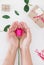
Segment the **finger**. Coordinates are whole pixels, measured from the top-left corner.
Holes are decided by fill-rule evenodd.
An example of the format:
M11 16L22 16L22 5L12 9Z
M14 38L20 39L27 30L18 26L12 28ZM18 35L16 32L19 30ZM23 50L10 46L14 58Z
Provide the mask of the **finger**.
M23 27L25 33L27 33L27 29L28 27L26 23L22 22L21 23L21 24Z
M22 28L22 26L19 22L18 27L18 28Z
M31 36L30 30L31 29L27 28L27 36L29 39L30 34Z
M29 39L31 37L31 33L30 30L26 24L26 23L23 22L21 23L26 30L27 36Z
M11 27L14 31L17 27L18 25L18 22L14 22L11 26Z
M20 40L22 42L26 36L26 34L24 33Z
M8 31L11 32L12 32L17 28L18 24L17 22L14 22L10 27Z
M17 27L15 26L18 25L18 21L15 21L12 25L13 28Z
M31 43L32 38L31 33L29 27L27 30L27 40L28 38Z
M23 22L21 22L22 27L26 29L28 28L27 24Z
M15 37L15 33L13 32L9 33L8 34L8 38Z

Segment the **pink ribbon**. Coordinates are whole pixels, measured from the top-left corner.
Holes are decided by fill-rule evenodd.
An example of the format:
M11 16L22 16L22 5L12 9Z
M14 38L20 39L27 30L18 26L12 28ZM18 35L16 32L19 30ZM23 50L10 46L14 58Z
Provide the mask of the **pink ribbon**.
M34 18L38 18L42 20L42 22L44 22L44 18L40 16L43 16L41 15L33 17Z
M41 57L42 60L44 60L44 51L43 49L40 53L37 49L35 52L37 53L39 57Z

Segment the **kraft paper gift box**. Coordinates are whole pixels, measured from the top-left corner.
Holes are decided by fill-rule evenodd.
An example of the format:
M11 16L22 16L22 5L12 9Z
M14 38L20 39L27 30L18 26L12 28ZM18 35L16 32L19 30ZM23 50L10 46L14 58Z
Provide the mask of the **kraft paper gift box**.
M31 11L30 10L29 16L39 27L44 28L44 12L40 7L36 5Z
M10 10L10 5L6 4L2 4L2 11L9 12Z

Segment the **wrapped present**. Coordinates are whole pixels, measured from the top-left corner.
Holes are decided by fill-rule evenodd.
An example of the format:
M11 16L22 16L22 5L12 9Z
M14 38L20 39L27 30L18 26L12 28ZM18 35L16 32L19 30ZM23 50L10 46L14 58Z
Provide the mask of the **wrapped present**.
M31 11L30 10L29 16L39 27L44 28L44 12L40 7L36 5Z
M2 11L3 11L7 12L10 11L10 5L6 4L2 4Z

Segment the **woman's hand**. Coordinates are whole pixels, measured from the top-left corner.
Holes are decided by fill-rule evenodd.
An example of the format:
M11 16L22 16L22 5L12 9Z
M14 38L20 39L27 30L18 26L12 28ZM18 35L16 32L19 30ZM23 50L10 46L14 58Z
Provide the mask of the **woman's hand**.
M33 65L31 57L30 51L29 47L31 42L31 34L30 30L26 24L22 22L21 24L20 22L20 24L24 30L25 31L23 35L20 40L20 45L21 57L21 64L24 65Z
M24 49L29 48L31 41L31 34L30 30L27 25L23 22L20 23L20 24L25 31L21 39L20 40L20 49L22 50L26 50Z
M14 22L10 27L8 30L7 36L8 38L9 43L10 41L11 46L12 46L16 49L17 48L18 50L18 45L19 41L17 37L16 36L15 32L14 32L18 26L18 22Z
M19 43L18 39L15 34L15 32L14 32L18 25L18 22L14 22L10 27L8 30L7 34L7 38L10 44L10 46L6 57L4 61L3 65L14 65L16 56L17 51L18 47L18 43Z

